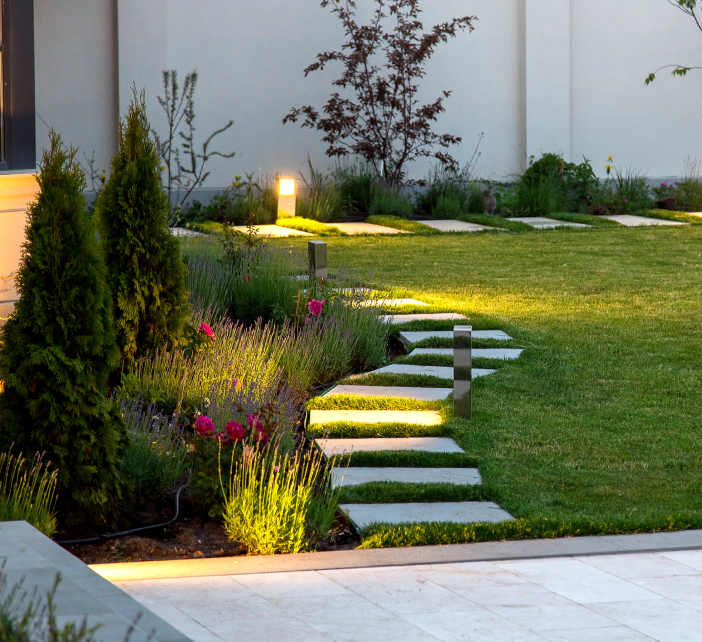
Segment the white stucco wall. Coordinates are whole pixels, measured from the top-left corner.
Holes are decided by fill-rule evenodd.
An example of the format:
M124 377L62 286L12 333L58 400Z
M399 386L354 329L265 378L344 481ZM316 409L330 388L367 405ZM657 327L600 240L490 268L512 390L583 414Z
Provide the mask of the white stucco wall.
M670 62L702 63L702 35L688 18L664 0L437 0L423 3L425 26L466 14L477 15L476 30L442 45L428 65L422 95L433 100L444 88L453 90L436 129L464 137L464 143L452 152L463 163L470 159L478 133L485 132L478 170L483 177L506 177L524 168L528 155L551 151L561 152L570 160L590 159L601 175L607 155L614 155L616 165L637 167L652 177L679 176L686 156L702 158L702 127L695 109L702 98L702 74L676 80L663 73L651 87L644 86L646 74ZM197 133L200 139L232 118L236 125L220 139L218 147L238 153L233 160L212 162L209 187L226 186L236 172L294 173L303 169L308 153L316 166L328 166L319 133L280 122L291 106L322 105L327 100L339 67L304 78L303 70L320 52L338 47L344 38L339 21L314 0L308 2L216 0L195 3L187 0L37 0L37 112L69 141L104 160L114 148L117 105L123 114L133 85L147 90L147 104L154 127L162 131L164 122L155 97L161 93L161 72L165 69L200 72L196 97ZM411 173L416 179L426 173L426 163L418 163ZM38 124L39 144L45 139L44 125Z

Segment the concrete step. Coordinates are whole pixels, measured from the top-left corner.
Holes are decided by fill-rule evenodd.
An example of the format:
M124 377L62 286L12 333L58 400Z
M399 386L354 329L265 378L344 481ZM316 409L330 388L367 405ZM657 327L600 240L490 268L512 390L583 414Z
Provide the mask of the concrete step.
M351 521L358 530L363 529L374 523L405 524L412 523L431 522L472 523L496 523L515 519L494 502L472 502L373 504L340 504L340 509L346 513Z
M412 375L426 375L453 380L454 376L454 367L427 366L404 364L392 364L376 370L371 373L405 374ZM491 374L496 371L492 369L485 369L473 368L471 371L473 379Z
M423 401L436 401L445 400L452 392L452 388L429 388L407 387L372 386L338 385L323 396L327 397L337 395L345 395L379 397L387 397L413 399Z
M393 451L412 451L454 453L464 453L463 449L452 439L443 437L414 437L410 438L353 438L329 439L319 438L314 441L326 457L347 453L358 452Z
M436 338L453 339L453 330L446 331L405 331L399 333L400 339L407 345L431 338ZM511 340L513 338L500 330L473 330L472 335L473 339Z
M472 358L484 358L510 360L516 360L521 354L523 349L509 349L497 348L487 349L476 348L472 349ZM408 356L427 355L440 355L453 356L453 348L415 348Z
M386 315L380 318L389 323L398 324L414 321L422 321L439 320L444 321L448 320L465 321L469 319L464 315L456 313L419 313L417 314L408 314Z
M447 483L457 485L480 485L483 481L477 468L413 468L391 467L337 467L332 469L332 486L353 486L373 482L433 483Z
M443 421L439 411L431 410L400 411L394 410L310 410L309 415L309 425L337 422L348 422L368 424L383 423L400 423L427 426L440 425Z

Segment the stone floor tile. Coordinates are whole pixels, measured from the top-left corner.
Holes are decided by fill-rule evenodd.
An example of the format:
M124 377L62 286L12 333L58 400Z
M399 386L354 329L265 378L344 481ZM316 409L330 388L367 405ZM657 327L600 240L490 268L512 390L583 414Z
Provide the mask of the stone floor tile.
M690 600L694 600L702 603L702 575L699 574L695 575L680 575L665 577L642 577L631 580L634 584L659 595L675 601Z
M405 364L391 364L375 370L371 373L407 374L412 375L424 375L453 380L454 372L454 367L428 366ZM491 369L472 368L472 379L492 374L497 371Z
M611 215L602 217L616 222L627 227L650 226L672 226L687 225L687 223L682 222L631 215Z
M600 569L610 574L623 579L630 579L664 577L672 577L688 575L698 575L700 571L666 557L667 553L661 555L640 553L640 554L584 556L577 559L586 564Z
M413 437L411 438L370 438L316 439L315 443L327 457L337 454L350 453L356 451L414 451L460 453L464 452L453 439L441 437Z
M417 222L437 230L444 232L474 232L478 231L491 230L496 228L457 220L422 220Z
M529 607L550 606L554 607L572 605L572 601L546 588L527 581L526 583L481 586L477 588L473 586L455 588L454 591L472 600L478 605L490 608L495 607L516 607L525 608Z
M702 550L681 550L679 551L669 551L660 553L661 556L702 572Z
M543 637L550 642L654 642L654 638L645 635L625 626L620 626L577 629L566 629L546 631L539 632Z
M255 574L231 576L233 580L267 600L287 598L291 597L296 598L321 597L333 595L342 596L352 596L351 592L342 585L317 572L304 571L302 572L282 572L267 574Z
M472 502L405 503L381 504L341 504L340 509L346 513L351 521L357 529L362 529L374 523L402 524L428 522L479 523L483 522L496 523L513 519L513 517L493 502Z
M488 349L478 348L472 348L472 358L484 358L508 360L514 360L518 358L524 350L516 349L492 348ZM453 356L453 348L415 348L409 354L409 356L426 355L436 355Z
M322 396L347 395L351 395L377 397L387 397L413 399L423 401L439 401L447 399L453 391L452 388L430 388L408 387L382 386L370 386L338 385Z
M436 338L453 339L453 330L446 331L404 331L400 332L399 337L406 345L430 338ZM473 330L472 335L473 339L511 340L512 338L504 332L500 330Z
M364 467L339 467L332 470L332 487L342 486L347 487L372 482L432 483L447 483L457 485L478 485L482 483L482 479L477 468L402 468Z
M537 229L549 229L559 227L564 227L587 228L592 226L583 224L557 220L545 217L519 217L517 218L508 218L509 221L521 222Z
M348 222L343 222L339 223L328 223L326 224L336 228L349 235L368 234L389 234L394 235L411 233L409 232L384 226L361 222L354 223Z
M491 611L502 617L531 631L539 633L546 631L563 629L582 630L616 626L617 622L593 611L585 606L571 603L559 604L552 604L542 601L531 606L509 605L501 605L487 606Z
M402 423L426 426L440 425L443 421L439 411L430 410L401 411L397 410L310 410L309 415L309 425L337 422L346 422L370 424L381 423Z
M504 570L492 562L470 562L427 565L421 565L413 567L415 571L431 581L450 590L472 592L482 590L486 587L494 587L515 586L530 587L535 586L526 579L518 575Z

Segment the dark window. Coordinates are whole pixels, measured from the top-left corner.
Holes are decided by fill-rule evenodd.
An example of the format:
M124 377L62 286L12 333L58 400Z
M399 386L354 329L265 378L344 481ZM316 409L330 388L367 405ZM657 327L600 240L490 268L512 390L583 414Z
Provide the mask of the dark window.
M34 37L33 0L0 0L1 7L0 18L0 170L31 169L35 168L36 158L34 70Z

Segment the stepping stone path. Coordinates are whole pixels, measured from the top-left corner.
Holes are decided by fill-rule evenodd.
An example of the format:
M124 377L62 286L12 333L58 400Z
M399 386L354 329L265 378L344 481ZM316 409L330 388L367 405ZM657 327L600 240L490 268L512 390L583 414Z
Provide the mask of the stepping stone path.
M323 396L345 395L373 397L385 397L402 398L423 401L441 401L447 399L453 391L451 388L425 388L378 386L346 385L338 385Z
M429 307L427 303L410 298L402 298L398 299L370 299L359 302L362 307L393 307L406 306Z
M432 338L449 339L453 338L453 331L405 331L399 333L399 338L406 346L421 341ZM488 331L473 330L472 335L473 339L511 340L513 338L500 330L486 330Z
M422 522L450 522L457 523L498 522L514 519L494 502L468 501L464 502L358 504L344 504L340 506L359 531L374 523L406 524ZM460 486L482 484L482 479L478 470L473 468L358 467L337 467L332 470L332 485L356 486L372 482L396 482L408 484L444 483ZM357 452L393 452L408 451L434 453L464 453L463 449L450 437L390 437L378 438L316 438L315 443L326 457ZM398 423L422 426L442 425L441 413L435 410L360 410L310 410L309 425L348 422L359 424ZM381 397L425 401L444 401L452 394L453 388L433 388L390 386L374 386L346 384L337 386L325 393L325 397L344 395L364 397ZM426 366L403 364L391 364L372 372L382 373L431 375L453 380L454 367ZM396 323L418 320L468 320L464 315L453 313L434 314L386 315L386 320ZM401 332L400 339L407 345L432 337L453 338L453 331ZM477 349L472 351L474 357L517 359L522 350L510 349ZM510 336L500 330L472 331L473 338L511 340ZM415 349L411 354L453 354L453 349ZM473 368L472 378L488 375L496 371ZM410 300L412 305L423 305L420 301ZM403 301L399 305L405 305L406 299L382 301Z
M484 349L473 348L472 351L472 358L483 358L509 360L517 359L522 354L522 349L504 349L500 348ZM438 355L453 356L453 348L415 348L408 356L429 355Z
M564 221L543 217L521 217L519 218L508 218L507 220L526 224L537 229L550 229L558 227L564 227L587 228L592 226L589 225Z
M660 219L630 215L611 215L602 217L628 227L649 226L672 226L689 225L683 222Z
M406 314L388 315L381 317L384 321L395 324L405 323L415 321L427 321L436 320L440 321L453 320L468 320L468 318L464 315L456 313L430 313L428 314L422 313L416 314Z
M388 227L362 222L356 223L327 223L328 226L334 227L349 235L368 234L408 234L409 232Z
M454 372L454 367L428 366L405 364L392 364L370 372L371 374L378 373L420 375L432 376L441 378L453 380ZM491 374L496 370L488 369L471 368L472 376L473 379Z
M418 223L443 232L473 232L496 229L495 228L478 224L455 220L427 220L425 221L417 221Z
M312 234L298 230L283 227L276 225L263 224L265 225L255 225L259 237L272 237L276 238L280 237L301 236L313 236ZM245 226L231 226L233 230L246 234L248 228Z
M413 468L351 467L347 468L337 467L332 470L332 487L351 486L374 482L434 483L448 483L456 485L480 485L483 481L477 468Z

